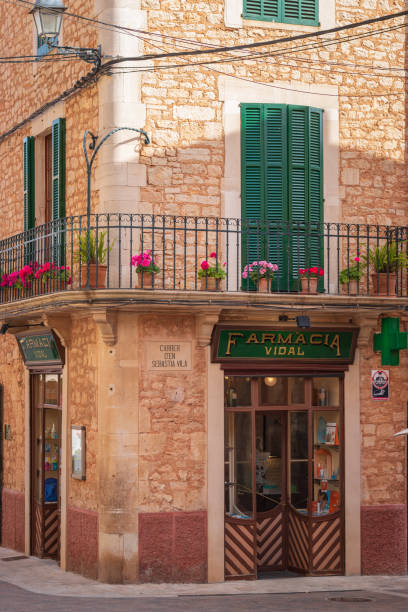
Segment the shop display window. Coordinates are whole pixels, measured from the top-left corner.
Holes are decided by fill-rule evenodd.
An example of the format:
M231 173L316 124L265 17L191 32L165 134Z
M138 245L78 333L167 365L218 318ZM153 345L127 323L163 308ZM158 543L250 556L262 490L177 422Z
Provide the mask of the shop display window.
M230 376L224 376L224 407L251 406L251 381L250 377Z
M313 494L312 507L313 515L319 515L331 513L340 509L341 481L340 444L341 439L339 411L313 411Z

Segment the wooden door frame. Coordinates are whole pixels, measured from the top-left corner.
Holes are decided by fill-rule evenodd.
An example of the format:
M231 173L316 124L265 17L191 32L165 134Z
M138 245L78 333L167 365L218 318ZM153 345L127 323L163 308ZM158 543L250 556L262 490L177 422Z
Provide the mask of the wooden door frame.
M287 495L285 509L293 508L290 503L289 494L288 471L288 448L289 412L307 412L308 424L308 502L307 513L308 535L308 558L309 566L308 575L313 575L313 524L317 519L313 517L312 508L314 477L313 463L314 459L313 428L314 414L320 410L338 412L341 440L339 449L340 485L340 496L341 502L340 515L341 544L340 549L341 571L344 576L345 568L345 463L344 396L344 369L335 371L323 369L319 372L313 371L290 372L268 371L237 372L233 367L224 371L227 376L251 376L251 405L244 407L225 407L225 412L251 412L252 444L253 520L256 526L257 515L256 508L256 414L286 413L284 420L286 437L283 444L282 453L285 457L282 479L285 478L285 488ZM260 405L260 392L261 378L265 375L304 378L305 392L304 404L300 404L289 406L289 402L284 406ZM314 406L312 395L312 378L330 377L339 379L339 406ZM284 559L287 567L287 536L284 543ZM284 529L287 533L288 512L284 512ZM256 541L254 557L256 562Z
M58 411L60 420L62 423L62 406L60 401L62 388L62 368L47 369L42 369L38 370L34 369L30 370L30 554L32 554L35 548L34 544L35 530L35 490L36 476L35 472L36 468L36 411L41 410L41 429L43 442L42 446L41 467L44 477L45 449L44 427L45 409L52 409ZM43 384L41 401L36 404L35 399L35 391L36 377L47 374L58 375L58 405L45 404L45 385ZM41 524L42 535L44 532L44 485L45 481L43 477L42 484L42 495L41 499L42 511L42 526ZM58 542L58 561L60 556L61 533L59 533ZM58 513L61 514L61 498L58 492ZM40 557L44 557L44 551L42 545ZM61 436L60 444L62 448L63 441ZM60 432L63 431L60 424ZM60 466L60 456L58 463Z

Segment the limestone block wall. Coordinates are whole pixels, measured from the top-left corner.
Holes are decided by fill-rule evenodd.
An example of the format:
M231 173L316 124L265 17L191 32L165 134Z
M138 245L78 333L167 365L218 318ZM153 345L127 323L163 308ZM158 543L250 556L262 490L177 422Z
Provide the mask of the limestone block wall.
M360 365L360 404L361 438L361 571L365 574L405 574L407 570L407 551L406 547L407 529L406 511L407 479L406 444L405 436L394 438L393 434L407 427L407 400L408 392L406 374L408 363L407 351L400 351L400 366L381 366L381 353L372 353L372 336L367 347L361 350ZM371 371L384 368L389 371L390 385L390 399L382 401L371 399Z
M23 231L23 141L26 136L37 135L51 128L52 119L66 116L66 215L86 213L86 170L82 150L82 138L84 130L88 128L94 133L98 133L98 89L96 85L80 92L65 102L51 108L0 142L0 169L2 177L2 187L0 195L0 239ZM0 65L0 136L49 101L56 98L90 70L92 66L80 60L60 62L16 64ZM29 6L17 5L10 11L4 6L0 6L0 51L2 56L13 55L35 55L37 51L35 41L33 17L28 12ZM97 43L97 29L83 21L66 17L63 21L63 28L60 43L74 46L95 47ZM93 0L75 0L69 3L69 11L82 15L93 16ZM37 166L36 181L43 182L43 176L39 167L44 153L36 143ZM36 212L37 224L41 223L39 209L44 207L44 195L39 197L36 192ZM96 208L99 194L94 188L92 203Z
M1 337L0 350L1 367L0 376L0 383L3 387L3 422L11 426L11 440L3 440L3 487L22 493L25 488L24 484L25 474L25 390L25 368L20 355L17 343L14 337L7 334Z
M67 569L94 578L98 578L98 522L99 494L98 488L99 476L97 468L98 458L97 371L97 331L94 322L85 317L72 322L68 372L68 437L66 444L70 445L70 425L81 425L86 427L86 480L82 481L71 478L70 464L67 466L68 492L66 519L67 554L66 563ZM70 462L70 453L67 458Z
M206 368L201 349L196 348L194 318L188 315L182 316L142 314L121 312L117 319L117 345L110 347L99 341L98 369L99 507L99 579L110 582L135 582L143 575L143 580L157 580L163 576L163 564L168 564L167 552L168 546L174 553L176 562L185 569L176 575L178 579L204 580L206 575L207 447L206 438L207 424L205 390L206 386ZM170 371L154 372L149 369L147 353L151 341L173 341L192 342L192 369L184 372ZM183 566L186 533L190 531L195 520L200 535L195 553L194 571ZM152 543L161 538L163 545L152 558ZM146 535L143 525L149 525L150 536Z
M142 100L146 106L146 128L152 139L152 146L143 148L141 159L147 166L147 186L140 191L146 208L158 213L205 215L228 215L220 195L223 177L227 176L224 165L224 148L225 128L222 113L229 101L220 104L220 79L226 74L235 76L247 88L251 80L267 84L274 91L290 86L299 91L316 91L324 100L326 86L338 88L339 145L340 167L337 189L341 199L337 221L401 224L407 220L407 180L404 174L406 132L405 127L405 88L403 73L393 70L405 68L405 30L401 29L348 43L283 55L261 61L241 62L193 68L178 68L145 73L142 77ZM238 1L215 0L210 5L192 0L158 0L153 4L147 0L142 0L141 7L146 11L149 31L171 31L173 36L215 45L225 45L271 39L304 31L309 33L317 28L242 20ZM325 1L321 9L321 27L329 27L378 16L405 8L404 0L362 2L346 0ZM155 48L145 42L145 52L157 52L168 47L155 41ZM178 60L179 64L193 62L194 58ZM367 92L373 97L358 97ZM316 106L322 107L321 100L317 99Z
M1 432L3 452L2 499L2 513L0 529L2 545L24 552L24 503L25 481L25 444L26 440L25 421L25 369L14 337L6 335L1 337L0 350L0 357L2 366L0 370L0 384L3 388L3 428ZM4 424L10 425L11 440L4 439Z

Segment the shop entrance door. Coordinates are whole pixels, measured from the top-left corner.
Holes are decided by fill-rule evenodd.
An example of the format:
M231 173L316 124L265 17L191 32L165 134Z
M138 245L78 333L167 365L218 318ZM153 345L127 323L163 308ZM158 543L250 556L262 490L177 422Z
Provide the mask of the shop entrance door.
M39 557L49 557L58 560L60 548L60 490L61 474L60 469L61 447L61 375L57 373L32 374L31 379L32 414L32 482L31 501L31 546L32 554Z
M342 498L342 443L341 379L337 377L248 377L226 376L225 465L225 574L227 579L242 578L256 578L259 573L287 570L300 574L344 574L344 522Z

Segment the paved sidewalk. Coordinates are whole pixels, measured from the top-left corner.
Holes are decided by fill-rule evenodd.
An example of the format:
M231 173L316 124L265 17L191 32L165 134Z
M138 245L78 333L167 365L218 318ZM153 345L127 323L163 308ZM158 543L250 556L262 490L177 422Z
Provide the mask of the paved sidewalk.
M240 581L211 584L164 584L118 585L103 584L69 572L62 571L55 562L29 557L25 559L5 561L3 559L22 555L15 551L0 547L0 580L33 593L58 596L71 596L87 598L173 598L191 596L212 596L268 594L272 593L287 594L303 593L368 591L380 593L392 593L400 597L408 599L408 576L305 577L264 579L255 581Z

